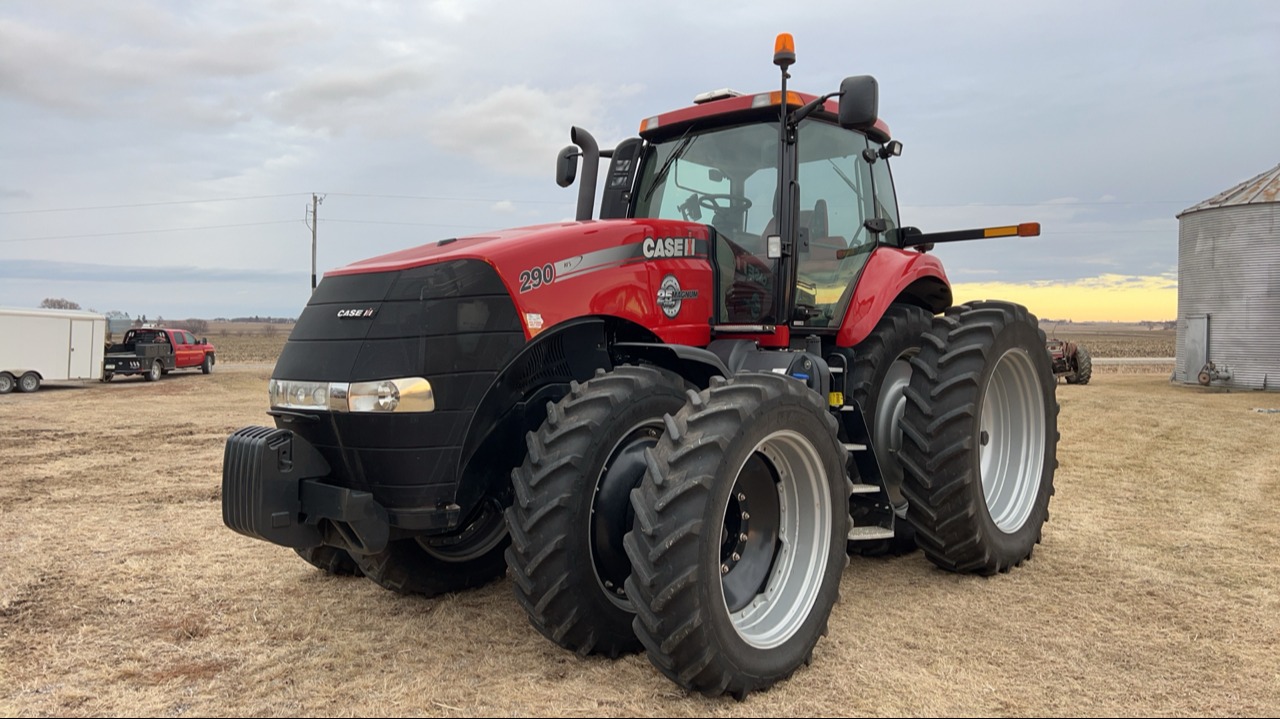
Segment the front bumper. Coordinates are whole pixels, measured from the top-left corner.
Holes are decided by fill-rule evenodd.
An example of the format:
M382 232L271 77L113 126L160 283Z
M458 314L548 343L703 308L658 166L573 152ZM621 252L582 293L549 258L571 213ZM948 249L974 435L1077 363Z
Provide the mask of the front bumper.
M321 481L330 471L328 464L315 448L289 430L261 427L245 427L229 436L224 452L222 498L224 523L233 530L254 538L297 549L304 549L326 544L340 545L355 553L377 553L385 548L389 538L389 524L387 510L375 501L372 494L330 485Z

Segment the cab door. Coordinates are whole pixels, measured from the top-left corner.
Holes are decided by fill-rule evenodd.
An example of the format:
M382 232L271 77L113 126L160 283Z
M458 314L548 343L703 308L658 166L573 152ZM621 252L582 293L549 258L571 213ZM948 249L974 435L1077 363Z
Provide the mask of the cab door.
M193 354L195 350L191 341L191 334L184 331L172 331L171 336L174 343L175 357L175 363L176 367L189 367L196 363L193 360Z

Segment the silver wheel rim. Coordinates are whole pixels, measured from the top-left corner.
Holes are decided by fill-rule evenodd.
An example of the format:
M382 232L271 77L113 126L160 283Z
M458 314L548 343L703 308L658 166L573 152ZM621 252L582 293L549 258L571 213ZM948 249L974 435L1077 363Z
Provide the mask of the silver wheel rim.
M896 458L901 448L902 436L899 421L903 416L906 404L905 389L909 386L912 375L912 370L909 359L919 351L915 350L902 354L892 362L883 381L875 409L872 432L873 442L878 457L892 457L896 461L883 463L881 467L882 472L900 479L902 474Z
M746 607L729 615L734 629L742 640L759 650L779 647L796 634L809 616L818 596L825 571L832 527L830 508L832 503L825 469L819 453L809 440L793 430L781 430L771 434L756 445L751 454L759 453L772 467L778 477L779 523L773 566L764 587ZM733 476L742 472L745 461Z
M983 396L979 438L982 485L986 505L993 522L1003 533L1012 533L1022 528L1033 510L1039 490L1045 455L1045 404L1033 359L1024 348L1013 348L1000 357L988 382Z

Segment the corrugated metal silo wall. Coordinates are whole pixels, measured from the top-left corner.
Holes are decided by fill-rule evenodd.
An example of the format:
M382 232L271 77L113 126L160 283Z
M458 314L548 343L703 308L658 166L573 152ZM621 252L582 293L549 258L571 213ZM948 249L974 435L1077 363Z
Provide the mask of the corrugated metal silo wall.
M1208 357L1219 369L1228 368L1232 379L1213 383L1240 388L1280 390L1280 203L1264 203L1203 210L1185 215L1180 219L1179 242L1178 308L1175 380L1194 383L1201 367L1186 366L1187 316L1209 315Z

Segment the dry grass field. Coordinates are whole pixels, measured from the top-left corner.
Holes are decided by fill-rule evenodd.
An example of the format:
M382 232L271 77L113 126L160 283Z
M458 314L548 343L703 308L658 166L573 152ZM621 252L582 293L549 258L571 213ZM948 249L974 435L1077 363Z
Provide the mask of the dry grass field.
M212 375L176 372L152 384L137 379L49 387L31 395L0 395L0 716L580 716L1088 715L1095 716L1276 715L1280 708L1280 416L1254 410L1280 407L1280 393L1228 393L1168 384L1168 368L1100 368L1090 386L1059 385L1061 444L1051 519L1033 560L1007 574L989 578L949 575L917 554L891 559L853 559L843 578L842 595L810 668L744 702L687 695L639 657L585 660L556 648L528 625L505 580L469 593L431 600L394 595L363 579L326 577L282 548L234 534L220 520L220 474L224 437L245 424L267 424L265 383L274 349L210 332L223 357Z
M1091 356L1097 358L1117 358L1128 357L1151 358L1171 358L1175 356L1176 331L1172 329L1149 329L1137 324L1115 323L1058 323L1043 321L1039 324L1048 336L1084 346Z

